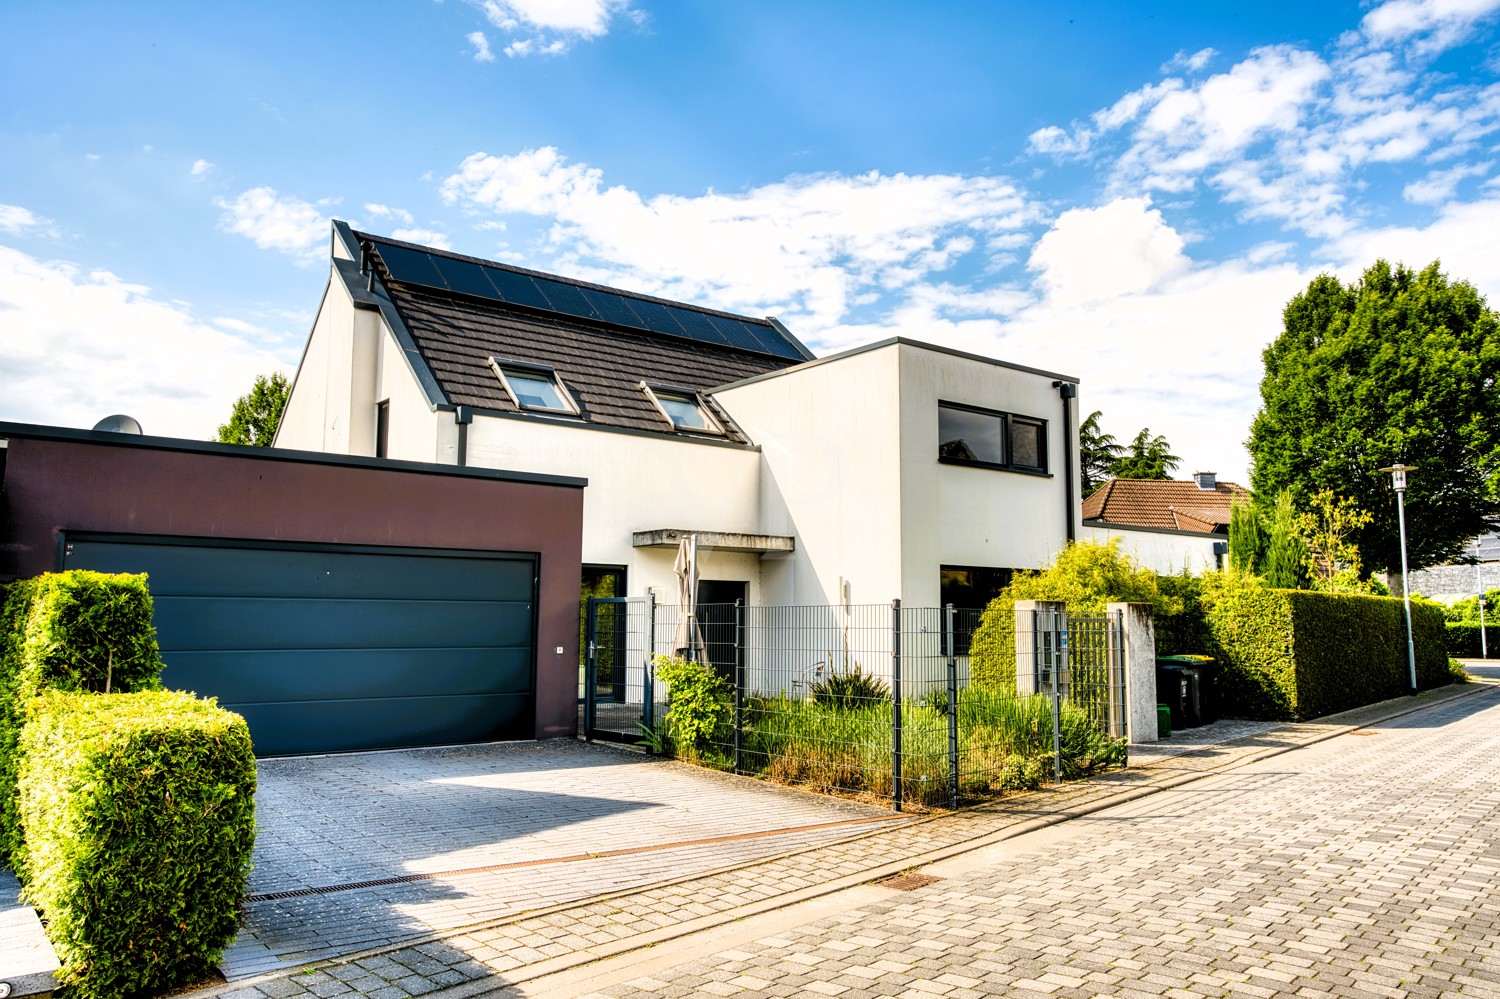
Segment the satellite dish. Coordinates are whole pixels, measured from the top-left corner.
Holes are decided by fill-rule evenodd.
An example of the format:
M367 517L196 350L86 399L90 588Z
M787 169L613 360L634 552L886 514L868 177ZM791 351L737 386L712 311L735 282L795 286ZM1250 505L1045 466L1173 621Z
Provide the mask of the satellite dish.
M96 423L92 430L140 435L144 434L140 423L133 417L122 414L117 414L105 418Z

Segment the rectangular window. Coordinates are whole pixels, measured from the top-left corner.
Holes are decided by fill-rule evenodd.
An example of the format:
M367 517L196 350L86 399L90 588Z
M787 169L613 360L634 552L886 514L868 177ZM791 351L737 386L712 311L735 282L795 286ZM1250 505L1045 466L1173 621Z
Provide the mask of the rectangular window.
M576 415L578 411L576 404L551 368L499 361L490 357L490 364L518 409Z
M948 463L976 465L984 467L1046 473L1046 421L954 403L939 402L939 460Z
M642 383L642 387L675 429L700 433L723 434L723 430L704 405L698 393L692 390L664 387L657 387Z
M375 457L388 457L389 445L389 400L377 402L377 422L375 440Z
M968 655L972 633L978 627L983 610L1012 580L1014 570L1006 568L942 565L940 569L940 603L944 608L951 603L954 607L954 655ZM946 620L944 620L944 654L946 654Z

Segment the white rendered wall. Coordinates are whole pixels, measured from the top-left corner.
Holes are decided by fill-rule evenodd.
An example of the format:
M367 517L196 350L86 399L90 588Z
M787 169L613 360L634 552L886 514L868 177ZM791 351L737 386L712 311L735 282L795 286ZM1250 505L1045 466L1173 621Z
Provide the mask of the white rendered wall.
M774 376L715 393L715 398L750 438L760 444L759 533L795 536L797 549L791 557L763 560L767 604L839 604L839 577L849 580L849 601L855 604L883 604L901 596L900 553L900 482L898 351L892 346L789 369Z
M350 374L352 370L353 304L341 281L334 277L327 286L275 440L275 447L348 454L348 425Z
M941 564L1034 569L1048 563L1066 543L1066 460L1074 461L1073 482L1077 483L1076 448L1064 446L1076 438L1075 428L1063 426L1061 398L1051 376L1023 371L905 343L900 345L902 470L902 548L903 602L913 606L938 606ZM1046 420L1047 476L938 462L938 404L941 400Z
M1080 540L1104 543L1113 538L1120 540L1120 551L1140 565L1161 574L1171 575L1180 573L1186 569L1190 574L1198 575L1217 567L1213 547L1216 542L1225 542L1227 538L1221 535L1174 534L1135 530L1117 527L1104 528L1084 526L1079 536Z
M584 563L627 566L628 595L640 596L654 586L660 602L676 604L675 549L637 549L632 546L632 532L666 528L760 534L758 483L760 457L753 449L692 442L675 438L617 433L570 424L477 415L468 433L468 465L521 471L586 477L583 541ZM747 602L763 603L758 555L700 550L700 578L748 582Z

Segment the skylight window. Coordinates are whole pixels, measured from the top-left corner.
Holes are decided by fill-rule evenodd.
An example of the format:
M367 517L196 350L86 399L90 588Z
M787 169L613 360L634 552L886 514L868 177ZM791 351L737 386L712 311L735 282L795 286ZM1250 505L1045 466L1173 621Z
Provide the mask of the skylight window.
M675 429L684 431L715 434L723 434L723 430L703 405L698 393L691 390L649 386L643 383L643 387Z
M490 363L516 406L523 410L559 413L576 415L578 411L572 399L554 371L549 368L528 366L498 361L491 357Z

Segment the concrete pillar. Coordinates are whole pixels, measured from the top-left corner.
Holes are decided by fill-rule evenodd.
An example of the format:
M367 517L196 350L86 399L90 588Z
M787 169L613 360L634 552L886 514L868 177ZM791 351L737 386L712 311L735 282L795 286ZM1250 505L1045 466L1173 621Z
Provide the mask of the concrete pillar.
M1017 600L1015 606L1016 679L1018 695L1029 695L1051 691L1050 671L1065 665L1061 662L1060 647L1061 635L1067 631L1067 617L1065 603L1055 601Z
M1119 612L1123 621L1123 634L1118 637L1111 631L1110 641L1122 641L1125 690L1124 703L1127 736L1132 743L1150 743L1158 740L1156 703L1154 620L1150 604L1120 602L1107 604L1109 613ZM1110 655L1111 662L1120 662L1119 653L1111 648Z

